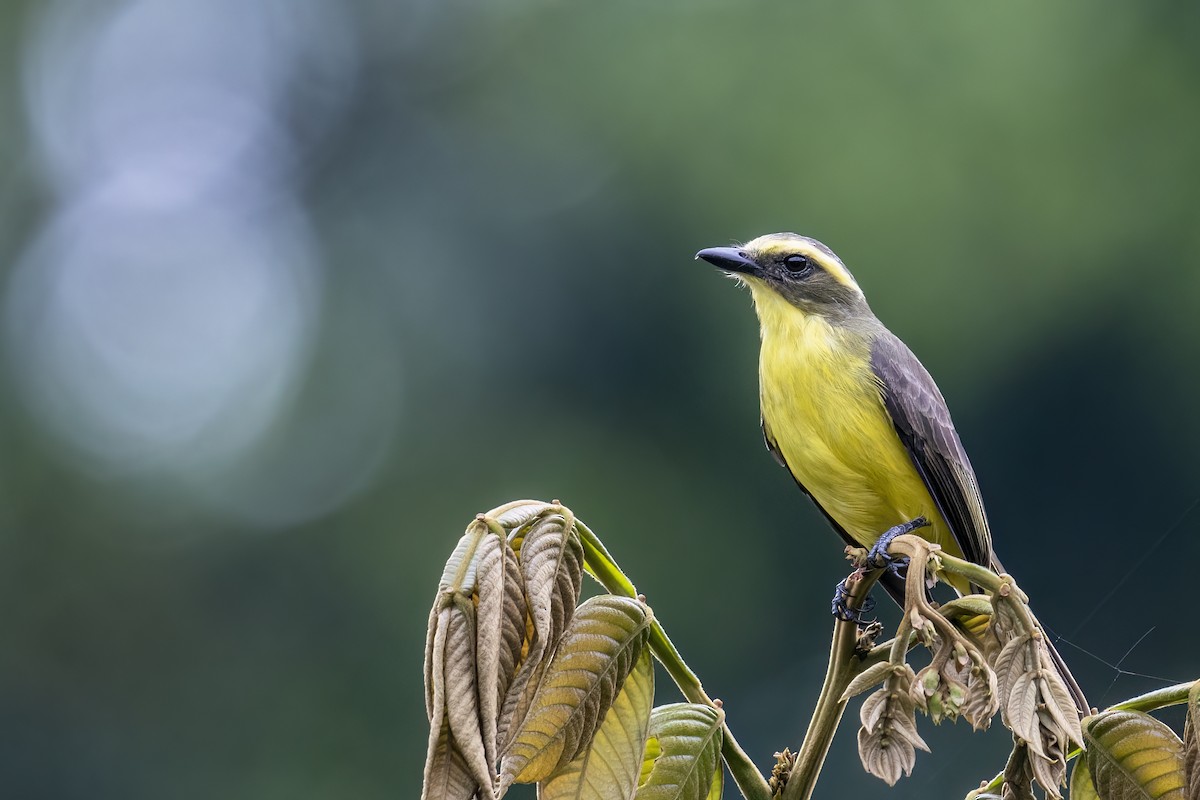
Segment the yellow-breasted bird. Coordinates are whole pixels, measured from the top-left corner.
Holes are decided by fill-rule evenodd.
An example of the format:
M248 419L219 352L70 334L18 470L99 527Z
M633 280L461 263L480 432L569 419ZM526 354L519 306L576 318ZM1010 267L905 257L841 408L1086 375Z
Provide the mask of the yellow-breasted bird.
M909 530L939 544L946 552L1000 572L977 480L937 385L910 349L876 318L853 276L834 252L816 240L789 232L762 236L739 247L718 247L701 250L696 256L741 280L751 291L761 326L760 389L762 427L767 446L848 544L871 547L890 529ZM1088 712L1086 699L1048 639L1047 645L1082 713ZM903 580L897 572L889 572L881 579L890 594L902 602ZM971 590L966 581L953 584L961 594ZM915 530L912 521L925 518L930 524Z

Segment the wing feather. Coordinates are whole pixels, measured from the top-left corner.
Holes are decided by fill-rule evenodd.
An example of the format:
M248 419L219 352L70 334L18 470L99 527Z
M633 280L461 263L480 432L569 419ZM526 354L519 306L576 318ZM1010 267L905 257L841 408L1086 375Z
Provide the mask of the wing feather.
M874 340L871 353L871 367L880 387L886 409L917 470L967 559L982 566L991 566L993 560L990 531L976 477L951 419L948 408L935 382L917 358L901 340L884 329Z

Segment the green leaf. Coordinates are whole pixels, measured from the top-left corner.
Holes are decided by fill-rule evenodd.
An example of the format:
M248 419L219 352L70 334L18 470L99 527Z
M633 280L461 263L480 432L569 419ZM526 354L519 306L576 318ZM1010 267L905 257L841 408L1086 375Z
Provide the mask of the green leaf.
M637 600L602 594L580 605L565 632L533 697L529 710L501 761L499 796L514 782L527 783L545 780L571 761L589 745L646 644L652 618L647 607Z
M1100 800L1088 769L1086 760L1082 755L1076 759L1072 770L1068 798L1072 800Z
M636 800L702 800L719 797L723 775L721 759L723 711L704 705L681 703L656 708L650 718L650 735L643 760L642 779L636 794Z
M539 785L538 800L630 800L637 788L646 742L654 692L654 672L649 648L643 648L634 668L625 681L621 691L587 749L549 779Z
M1200 679L1193 684L1189 694L1185 725L1184 748L1184 761L1187 791L1186 795L1190 798L1200 798Z
M554 513L536 518L511 534L510 541L518 554L533 631L527 654L509 688L502 707L497 736L502 751L509 748L516 731L523 725L546 665L572 617L580 595L583 570L583 549L573 523L560 514Z
M1084 727L1087 764L1098 794L1106 800L1186 800L1184 788L1183 744L1170 728L1147 714L1134 711L1111 711L1087 718Z

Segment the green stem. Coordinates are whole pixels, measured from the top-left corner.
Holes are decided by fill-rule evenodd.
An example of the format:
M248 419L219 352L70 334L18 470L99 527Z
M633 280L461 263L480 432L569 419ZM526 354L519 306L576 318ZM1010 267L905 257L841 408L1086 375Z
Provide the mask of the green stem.
M652 623L649 643L652 652L663 666L689 702L720 708L705 692L698 677L685 662L659 622L656 618ZM620 569L597 536L585 525L576 519L575 523L585 550L585 565L589 573L610 593L630 597L638 597L636 587ZM739 789L746 800L771 800L771 792L768 783L736 740L727 722L723 722L722 754Z
M1190 692L1197 681L1192 681L1174 685L1153 691L1110 706L1107 710L1121 710L1150 711L1175 705L1186 703Z
M807 800L811 797L831 743L847 704L840 698L859 669L854 654L859 630L855 623L839 619L835 624L826 676L806 734L782 794L782 800ZM856 580L850 579L847 586L850 592L846 607L857 611L880 573L873 571Z

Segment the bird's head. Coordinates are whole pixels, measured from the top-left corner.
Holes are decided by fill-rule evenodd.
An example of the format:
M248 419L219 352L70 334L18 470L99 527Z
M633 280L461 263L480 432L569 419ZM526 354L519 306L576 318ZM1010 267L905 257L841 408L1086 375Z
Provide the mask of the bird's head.
M792 233L775 233L759 237L741 246L708 248L697 252L696 258L705 260L749 286L759 309L780 299L806 313L835 319L854 315L867 308L863 293L849 271L834 252L817 240Z

